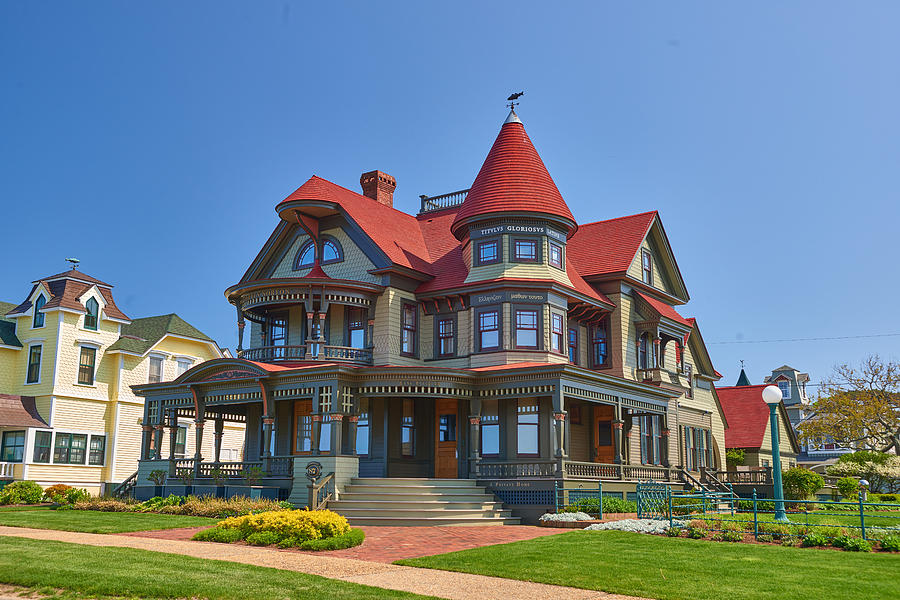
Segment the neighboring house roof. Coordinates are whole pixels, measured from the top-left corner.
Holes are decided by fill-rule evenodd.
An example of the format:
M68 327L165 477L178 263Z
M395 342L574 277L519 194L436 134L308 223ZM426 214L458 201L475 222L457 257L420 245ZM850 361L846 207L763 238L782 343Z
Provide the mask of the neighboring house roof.
M0 394L0 426L9 427L36 427L45 428L49 426L41 417L36 408L35 397Z
M753 385L716 388L721 406L725 414L728 426L725 432L725 438L726 448L738 448L757 449L761 448L770 417L770 411L768 406L762 399L762 391L767 385ZM795 452L799 452L799 446L782 402L779 410Z
M286 198L278 205L298 200L315 200L338 204L383 252L392 263L431 275L430 255L415 217L314 175L305 183Z
M692 329L694 324L690 321L682 316L670 305L641 292L635 290L635 293L648 304L654 310L661 316L676 322Z
M659 214L655 211L580 225L578 230L569 240L567 246L567 255L570 260L575 260L582 275L588 277L616 273L625 273L633 261L654 220Z
M451 229L458 239L462 239L464 226L473 218L490 214L522 212L527 213L541 213L563 219L569 223L570 233L578 227L572 214L526 132L523 123L511 112L499 133L454 220Z
M108 348L107 352L122 351L143 355L151 349L164 337L170 334L194 339L215 344L213 340L172 312L171 314L134 319L130 324L121 326L121 337Z
M2 316L11 311L17 305L5 302L0 302L0 345L22 347L22 344L15 334L16 326L13 321L4 319Z
M37 287L41 284L49 292L50 296L45 304L44 309L62 308L84 313L84 307L81 299L82 295L96 285L105 303L103 310L104 315L109 318L126 321L130 319L116 306L111 290L112 286L79 271L73 269L65 272L35 280L24 302L4 314L21 314L29 310L32 304L30 299Z
M751 383L743 368L742 367L739 377L737 381L736 386L750 386Z

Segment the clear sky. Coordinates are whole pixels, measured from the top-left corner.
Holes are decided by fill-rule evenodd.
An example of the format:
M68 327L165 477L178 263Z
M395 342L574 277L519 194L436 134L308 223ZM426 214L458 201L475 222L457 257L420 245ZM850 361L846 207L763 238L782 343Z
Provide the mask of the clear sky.
M314 173L355 190L362 172L378 168L398 178L395 207L415 213L419 194L434 195L470 186L506 114L504 99L513 91L526 90L518 113L577 220L587 222L658 209L693 300L680 312L697 317L724 386L734 384L743 358L753 383L784 362L808 372L818 382L837 362L857 361L872 351L897 359L900 337L739 344L735 342L900 333L896 252L900 174L900 43L897 2L805 2L753 4L730 2L316 2L7 2L0 3L0 217L5 257L0 263L0 299L20 303L35 278L66 270L65 256L80 257L83 271L113 284L119 306L131 317L176 312L227 347L236 346L235 316L222 291L237 282L277 222L274 206Z

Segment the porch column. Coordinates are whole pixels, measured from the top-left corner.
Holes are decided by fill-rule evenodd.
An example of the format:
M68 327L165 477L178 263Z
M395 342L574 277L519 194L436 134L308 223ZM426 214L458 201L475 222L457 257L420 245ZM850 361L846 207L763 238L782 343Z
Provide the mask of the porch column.
M194 477L198 479L200 472L200 467L202 460L202 451L203 431L205 423L204 419L198 415L194 422L195 428L195 442L194 465Z
M348 415L348 431L347 454L351 456L357 456L357 450L356 445L358 421L359 417L358 414Z
M153 426L149 425L142 425L142 434L141 457L143 459L151 459L152 445Z
M177 439L177 432L178 430L177 415L174 411L169 414L169 461L175 461L175 447Z
M312 442L313 446L312 451L313 455L320 455L320 440L322 425L322 414L312 414L311 416L313 432L313 438Z
M162 448L163 430L163 426L162 422L161 422L154 426L154 457L158 460L162 458Z
M670 466L669 461L669 450L670 432L667 421L667 415L663 413L660 417L661 438L660 443L660 458L661 466L668 467Z
M653 368L660 368L661 342L660 337L653 337Z
M265 459L271 456L272 435L274 426L274 417L263 416L262 420L263 440L263 445L262 458Z
M214 422L214 462L218 465L220 462L222 441L224 433L224 417L218 416Z
M624 464L630 464L631 460L631 440L633 428L633 417L629 414L624 421L624 437L623 460Z
M555 457L561 459L567 458L567 454L565 450L565 429L567 413L564 411L555 411L553 414L555 429Z
M331 446L330 450L332 455L335 456L341 455L342 451L342 427L344 414L339 412L332 412L330 416L331 436Z
M242 353L243 349L243 340L245 324L244 315L240 303L236 304L237 316L238 341L237 348L237 355L239 358Z
M469 401L469 438L468 442L470 465L470 475L477 477L480 475L480 463L481 459L480 452L480 418L482 407L482 403L480 399L472 397Z

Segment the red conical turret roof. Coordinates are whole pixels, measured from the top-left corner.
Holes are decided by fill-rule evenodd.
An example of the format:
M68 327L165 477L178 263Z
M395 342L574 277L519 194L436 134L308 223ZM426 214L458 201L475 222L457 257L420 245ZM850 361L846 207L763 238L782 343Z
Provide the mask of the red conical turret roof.
M569 235L578 227L575 220L515 112L511 112L501 129L466 198L460 207L451 228L458 240L464 236L464 226L478 217L501 213L538 213L564 222Z

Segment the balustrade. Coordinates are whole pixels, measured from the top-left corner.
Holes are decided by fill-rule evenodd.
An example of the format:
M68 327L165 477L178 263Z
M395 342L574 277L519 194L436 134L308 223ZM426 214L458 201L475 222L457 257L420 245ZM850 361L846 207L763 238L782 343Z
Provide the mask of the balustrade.
M420 213L433 212L461 205L470 191L467 189L431 197L424 195L420 196L421 202L421 206Z
M322 360L372 365L372 350L341 346L329 345L317 342L310 342L307 349L307 344L301 345L263 346L241 350L240 357L247 360L266 362L273 362L291 360Z

